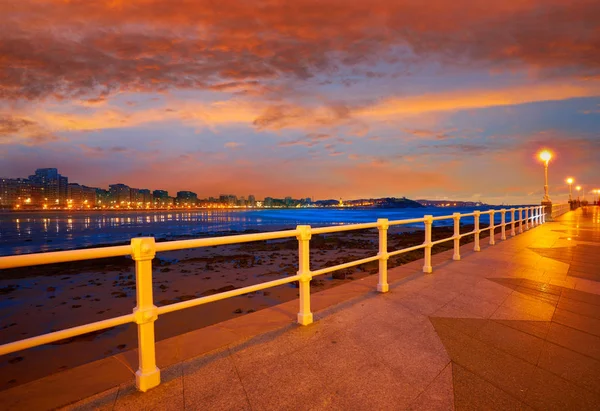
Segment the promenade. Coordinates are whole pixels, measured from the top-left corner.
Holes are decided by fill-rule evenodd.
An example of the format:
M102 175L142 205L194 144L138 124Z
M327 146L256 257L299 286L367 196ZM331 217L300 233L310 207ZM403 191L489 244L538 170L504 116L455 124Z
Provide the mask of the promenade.
M291 324L297 312L297 300L239 318L234 329L231 323L191 333L157 345L163 383L145 394L136 391L132 374L119 386L72 404L63 409L144 410L267 410L304 409L309 410L413 409L417 410L484 409L545 409L600 410L600 213L597 206L572 212L502 242L497 234L495 246L482 239L481 252L472 252L473 244L461 246L462 261L452 261L452 251L433 256L433 274L422 274L422 260L389 270L390 292L381 295L375 291L378 276L372 276L314 295L315 322L307 327ZM136 355L119 358L135 371ZM8 408L21 409L34 403L15 402ZM191 358L192 346L202 355ZM37 399L37 410L45 404L42 397ZM227 331L238 338L226 337Z

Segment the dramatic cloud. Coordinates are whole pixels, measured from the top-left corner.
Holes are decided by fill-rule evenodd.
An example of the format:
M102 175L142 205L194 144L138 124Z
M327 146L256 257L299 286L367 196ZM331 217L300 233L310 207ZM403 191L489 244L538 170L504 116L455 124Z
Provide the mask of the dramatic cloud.
M10 115L0 115L0 144L19 143L29 145L45 143L58 140L58 137L34 121L24 118L15 117Z
M3 2L0 6L3 22L0 32L0 99L83 98L103 98L114 93L128 91L160 91L172 89L203 89L263 94L296 83L323 75L340 84L353 84L360 80L347 77L336 78L336 73L360 74L368 78L392 76L427 61L437 61L444 65L458 67L477 65L493 70L541 70L543 75L561 75L573 73L580 77L597 77L600 72L600 34L596 28L600 17L600 5L597 1L525 0L498 2L431 0L426 5L411 0L356 2L337 0L288 2L275 0L241 3L236 0L213 1L171 0L92 1L24 0L17 2ZM378 72L371 67L379 62L396 67L390 72Z

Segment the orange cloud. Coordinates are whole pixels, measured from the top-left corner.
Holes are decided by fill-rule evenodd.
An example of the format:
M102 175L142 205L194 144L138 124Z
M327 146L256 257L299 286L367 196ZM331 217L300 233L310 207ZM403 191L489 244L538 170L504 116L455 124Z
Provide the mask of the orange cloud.
M411 0L376 0L368 2L333 0L297 0L292 8L282 0L265 0L254 2L194 0L131 0L126 2L74 0L23 0L0 3L3 22L0 32L0 100L59 98L96 98L125 91L160 91L174 89L198 89L276 95L286 88L291 92L296 88L294 84L321 75L341 84L350 84L354 80L336 75L347 67L369 78L403 73L407 66L431 59L455 67L483 67L490 70L532 69L544 76L561 75L591 78L597 77L600 69L598 54L600 5L596 0L569 2L562 0L516 0L508 2L484 2L477 0L431 0L424 3ZM374 72L372 66L379 62L395 65L395 72Z

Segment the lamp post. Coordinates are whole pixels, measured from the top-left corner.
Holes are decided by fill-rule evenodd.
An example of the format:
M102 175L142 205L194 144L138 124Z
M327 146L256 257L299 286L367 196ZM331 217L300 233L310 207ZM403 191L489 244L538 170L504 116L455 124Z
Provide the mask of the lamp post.
M544 150L539 154L539 158L544 162L544 172L545 178L544 193L544 197L542 201L542 203L551 203L551 201L549 197L548 188L548 166L549 162L552 157L552 155L548 150Z
M582 187L580 186L576 186L577 196L577 201L579 204L580 200L579 193L581 191Z
M573 201L572 200L572 185L574 181L574 179L573 178L569 178L565 181L569 184L569 202Z

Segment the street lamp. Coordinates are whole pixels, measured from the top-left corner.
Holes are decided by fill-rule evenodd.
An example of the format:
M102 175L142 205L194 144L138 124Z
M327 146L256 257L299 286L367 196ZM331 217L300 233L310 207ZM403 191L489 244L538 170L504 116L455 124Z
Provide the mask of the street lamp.
M580 186L576 186L576 190L578 193L577 200L578 202L580 201L579 194L580 190L581 192L582 187Z
M569 202L573 201L572 200L572 185L574 181L574 179L573 178L569 178L565 181L569 184Z
M549 162L552 157L552 154L547 150L543 150L539 155L539 157L544 163L545 182L544 189L545 194L542 203L551 203L551 201L548 194L548 166Z

